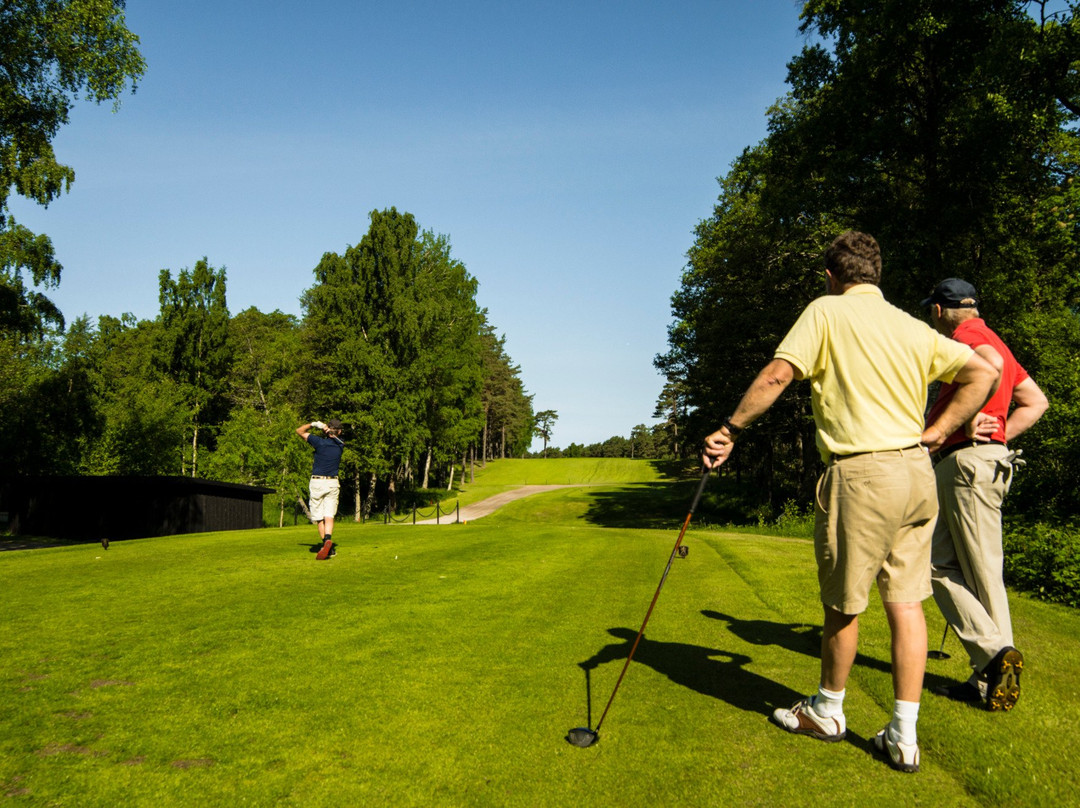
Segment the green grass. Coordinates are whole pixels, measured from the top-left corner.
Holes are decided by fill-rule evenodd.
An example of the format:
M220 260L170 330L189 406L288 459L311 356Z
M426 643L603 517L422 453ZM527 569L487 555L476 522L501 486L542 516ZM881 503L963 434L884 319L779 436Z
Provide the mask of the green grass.
M871 754L870 741L892 709L887 626L876 599L861 622L860 658L847 688L848 740L832 745L784 733L766 720L774 706L785 706L817 684L820 617L811 545L804 540L690 528L688 558L676 561L643 640L594 747L580 750L564 741L566 729L598 720L675 541L694 483L637 463L638 474L617 465L589 470L579 460L491 462L476 487L510 486L516 465L531 484L573 481L597 484L538 495L464 526L423 527L338 524L339 556L329 563L314 562L312 526L120 542L0 553L0 806L467 805L921 805L1074 805L1079 786L1074 708L1080 693L1080 614L1017 595L1013 600L1016 634L1028 661L1023 698L1012 713L994 716L926 694L919 725L924 770L916 776L895 773ZM927 686L965 674L959 643L949 637L950 660L930 663ZM937 648L944 623L928 600L931 643ZM598 662L588 675L578 663Z

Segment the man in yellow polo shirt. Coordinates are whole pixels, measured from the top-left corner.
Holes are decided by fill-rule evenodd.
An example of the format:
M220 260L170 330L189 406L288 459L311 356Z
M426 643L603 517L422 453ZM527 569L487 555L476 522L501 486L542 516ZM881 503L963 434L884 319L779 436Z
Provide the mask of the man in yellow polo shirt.
M722 427L705 439L703 462L714 469L729 457L737 435L771 406L794 378L810 381L817 445L826 468L818 482L815 507L815 551L824 619L821 652L821 676L817 693L773 714L773 720L785 730L838 742L847 734L843 705L846 682L857 655L858 615L867 608L869 591L876 579L892 635L892 659L895 702L892 720L873 741L895 769L912 772L920 768L916 727L927 649L926 627L921 602L930 595L930 541L937 511L936 483L928 453L983 406L997 378L997 371L969 348L949 340L925 324L887 303L880 292L881 256L877 242L867 234L850 231L839 236L824 253L829 294L810 302ZM923 429L928 383L939 379L957 384L957 393L935 422Z

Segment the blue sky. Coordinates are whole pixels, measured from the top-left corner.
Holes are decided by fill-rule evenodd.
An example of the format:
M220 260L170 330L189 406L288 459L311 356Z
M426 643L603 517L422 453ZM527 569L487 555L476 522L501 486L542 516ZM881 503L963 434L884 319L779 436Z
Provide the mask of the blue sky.
M681 2L397 2L156 2L127 0L127 24L138 36L149 68L135 95L124 96L120 110L80 103L55 143L59 158L77 172L72 190L45 210L16 199L11 210L25 225L50 235L64 270L60 287L48 292L69 321L82 314L158 316L158 271L190 268L202 257L227 270L229 308L300 313L299 299L323 253L356 245L367 231L369 211L393 206L451 240L452 253L479 281L478 301L506 342L536 409L558 411L553 444L594 443L648 422L663 383L651 362L665 347L670 308L697 222L710 215L721 176L741 150L765 137L766 109L785 92L786 62L802 48L796 0L685 0Z

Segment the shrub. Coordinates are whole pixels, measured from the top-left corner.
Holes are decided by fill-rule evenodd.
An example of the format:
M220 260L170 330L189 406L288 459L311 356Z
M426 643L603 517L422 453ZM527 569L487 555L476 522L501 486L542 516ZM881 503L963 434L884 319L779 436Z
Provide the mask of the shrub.
M1005 581L1014 587L1028 591L1045 600L1074 607L1080 606L1080 524L1074 522L1056 526L1035 522L1008 522L1003 535Z

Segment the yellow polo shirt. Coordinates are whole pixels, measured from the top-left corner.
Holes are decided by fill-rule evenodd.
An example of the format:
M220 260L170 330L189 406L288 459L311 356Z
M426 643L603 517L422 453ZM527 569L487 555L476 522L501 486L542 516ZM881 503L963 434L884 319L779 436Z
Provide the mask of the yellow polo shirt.
M774 356L791 362L811 384L812 404L817 430L816 442L824 462L834 455L905 448L919 443L923 431L928 385L934 380L951 381L973 353L968 347L943 336L929 326L886 302L878 286L862 284L849 288L844 294L822 296L809 304L778 347Z

